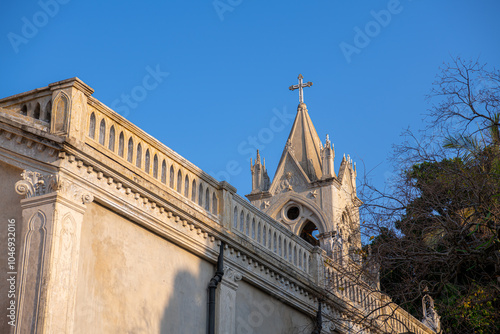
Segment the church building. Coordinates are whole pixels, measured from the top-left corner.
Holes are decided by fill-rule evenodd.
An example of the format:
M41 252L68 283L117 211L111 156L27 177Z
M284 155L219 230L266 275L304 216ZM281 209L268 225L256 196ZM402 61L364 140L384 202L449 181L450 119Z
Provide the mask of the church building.
M323 142L316 132L303 98L303 88L313 85L300 75L298 84L289 88L299 90L299 103L296 116L273 179L269 177L265 162L258 151L251 165L252 192L244 198L227 182L217 180L93 97L93 89L77 78L68 79L0 100L0 248L4 255L0 259L3 276L0 285L0 333L86 334L90 333L235 334L403 333L430 334L439 332L439 319L427 295L424 323L413 317L380 291L377 269L362 258L359 209L362 203L356 194L356 166L348 156L337 157L328 136Z

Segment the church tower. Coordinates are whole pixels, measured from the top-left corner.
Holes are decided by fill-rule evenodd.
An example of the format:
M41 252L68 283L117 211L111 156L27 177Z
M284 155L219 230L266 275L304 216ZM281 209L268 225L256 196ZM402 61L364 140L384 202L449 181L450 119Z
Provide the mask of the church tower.
M257 158L254 165L251 161L252 181L252 192L246 196L251 203L281 223L293 232L315 246L321 246L334 260L341 261L347 257L356 262L359 261L356 250L361 247L359 209L361 202L356 195L356 168L349 156L343 156L338 173L335 174L334 165L335 151L327 134L324 145L320 139L309 116L307 107L303 100L303 88L312 86L311 82L303 83L303 76L299 75L299 84L290 86L290 90L299 89L299 103L296 116L272 182L269 182L265 165L261 164L260 154L257 150Z

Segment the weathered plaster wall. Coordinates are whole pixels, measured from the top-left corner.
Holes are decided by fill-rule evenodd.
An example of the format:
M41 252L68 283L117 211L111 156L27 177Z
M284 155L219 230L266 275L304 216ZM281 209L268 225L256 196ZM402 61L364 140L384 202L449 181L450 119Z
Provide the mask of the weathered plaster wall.
M0 281L0 308L2 311L2 317L0 317L0 333L9 333L11 326L7 324L9 320L5 315L10 300L8 297L9 285L7 281L7 275L8 251L7 246L8 230L8 219L15 219L16 223L16 266L19 262L19 254L21 238L22 222L22 211L20 205L20 201L23 196L16 194L14 185L21 177L22 170L0 161L0 255L0 266L1 270Z
M207 285L215 270L213 265L146 230L126 219L95 203L90 203L84 217L82 232L78 286L76 306L75 333L206 333L207 295Z
M272 297L244 281L240 281L236 297L236 334L293 334L310 333L313 328L311 319L287 305L282 303L279 299Z

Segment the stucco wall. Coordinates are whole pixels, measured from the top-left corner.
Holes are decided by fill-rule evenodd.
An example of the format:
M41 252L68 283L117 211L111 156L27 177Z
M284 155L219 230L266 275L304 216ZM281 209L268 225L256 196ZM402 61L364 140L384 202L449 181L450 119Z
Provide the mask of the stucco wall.
M19 262L20 245L22 226L22 213L20 203L22 196L17 194L14 187L15 183L21 179L22 170L0 161L0 255L0 266L1 270L0 279L0 309L2 310L0 320L0 333L8 333L11 327L8 323L9 319L6 316L7 309L10 300L8 296L9 286L7 281L8 275L7 276L8 252L7 246L8 230L8 219L15 219L16 239L16 266Z
M313 329L312 324L312 320L303 314L283 303L279 299L271 297L255 287L241 280L236 297L236 334L293 334L310 333Z
M97 204L93 203L88 205L83 221L76 307L75 333L206 333L207 297L207 285L214 272L214 266L207 262Z

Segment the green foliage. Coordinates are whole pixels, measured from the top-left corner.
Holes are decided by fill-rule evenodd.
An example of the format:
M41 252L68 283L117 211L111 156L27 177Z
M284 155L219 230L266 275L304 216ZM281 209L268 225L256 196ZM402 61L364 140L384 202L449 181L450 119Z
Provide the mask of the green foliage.
M443 333L500 333L500 104L500 72L484 72L483 66L458 60L444 71L435 93L445 99L434 108L435 126L444 131L442 143L443 154L428 154L425 146L420 145L406 150L417 153L417 161L403 173L397 191L396 209L389 208L385 211L402 212L385 227L379 229L379 234L371 241L371 246L379 257L382 289L417 318L422 318L421 300L423 288L428 285L435 300L436 308L441 317ZM499 83L486 89L474 90L474 75L483 75ZM469 127L477 121L479 130L469 131ZM448 127L450 121L455 121L453 131Z

